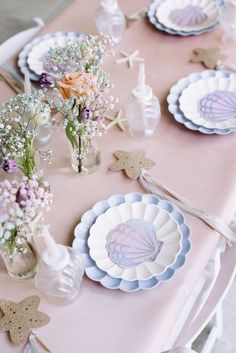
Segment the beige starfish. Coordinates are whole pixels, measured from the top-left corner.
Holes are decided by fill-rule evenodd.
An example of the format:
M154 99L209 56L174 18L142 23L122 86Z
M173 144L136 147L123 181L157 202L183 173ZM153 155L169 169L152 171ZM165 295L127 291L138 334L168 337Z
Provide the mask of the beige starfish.
M220 53L220 48L212 48L208 49L200 48L196 48L195 50L194 48L194 53L191 59L192 62L202 62L207 68L212 69L216 68L218 62L223 59L227 58L228 57Z
M39 296L30 296L25 299L19 303L15 303L8 300L0 300L0 307L4 315L0 320L0 331L9 331L11 340L15 344L22 344L26 343L32 329L44 326L49 323L50 319L47 315L41 312L37 311L40 301Z
M119 64L127 62L130 69L131 68L132 70L133 66L133 62L135 61L142 62L145 60L143 58L139 57L138 58L139 52L139 50L137 50L132 53L122 52L119 53L124 57L115 61L117 62L115 63Z
M114 115L116 116L108 116L110 115L105 116L106 119L110 121L111 121L106 127L107 130L111 128L116 125L120 128L120 130L124 132L126 129L124 123L128 121L124 118L122 118L122 110L120 110Z
M113 153L119 159L110 166L110 170L115 171L117 171L124 170L126 174L130 179L134 180L138 178L142 169L145 168L149 168L155 165L155 162L145 157L145 151L143 150L137 150L132 152L128 152L119 150Z

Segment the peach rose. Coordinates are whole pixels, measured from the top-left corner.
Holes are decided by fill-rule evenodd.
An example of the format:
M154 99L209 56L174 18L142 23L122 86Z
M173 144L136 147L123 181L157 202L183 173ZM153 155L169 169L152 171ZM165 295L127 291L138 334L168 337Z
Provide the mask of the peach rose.
M81 71L75 73L67 74L64 77L57 81L57 85L58 89L62 95L64 99L68 99L73 95L79 98L82 96L86 96L88 90L93 92L96 88L96 77L88 73Z

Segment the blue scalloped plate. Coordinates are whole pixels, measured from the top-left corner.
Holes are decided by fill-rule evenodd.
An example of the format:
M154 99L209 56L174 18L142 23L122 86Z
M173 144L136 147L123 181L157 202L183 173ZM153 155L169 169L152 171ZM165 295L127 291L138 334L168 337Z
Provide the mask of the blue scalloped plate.
M119 289L126 292L133 292L142 289L150 289L156 287L161 282L170 279L174 274L177 269L184 265L186 255L189 251L191 247L190 240L189 242L190 231L189 227L185 223L183 214L174 206L170 203L159 198L153 195L137 193L137 191L123 195L120 194L112 196L106 200L101 201L96 204L82 216L81 221L76 227L74 233L75 238L73 242L73 248L78 250L82 254L86 273L89 278L100 283L105 287L111 289ZM141 201L143 202L157 205L170 213L172 217L176 220L180 227L183 236L182 249L174 264L161 274L159 276L155 276L150 279L142 281L134 280L136 281L128 281L118 278L114 278L110 276L105 272L99 269L89 254L89 249L87 242L90 233L89 230L96 220L98 216L102 214L111 207L119 205L125 202L136 202Z
M180 123L185 125L188 129L200 132L206 134L215 134L222 135L231 133L236 131L236 128L220 129L216 129L206 128L195 124L191 121L185 117L179 106L179 99L183 90L188 87L189 84L197 81L203 78L216 77L226 77L231 79L236 80L236 74L225 71L204 70L206 71L193 73L188 76L181 79L171 88L170 93L167 98L169 112L172 113L176 121Z
M164 0L154 0L150 5L147 12L148 20L149 18L150 23L154 25L157 29L165 32L172 35L185 36L200 35L204 33L212 31L215 27L219 25L219 21L217 21L211 26L198 31L188 31L190 32L182 31L177 31L167 27L158 21L156 14L157 9ZM217 1L219 7L222 8L223 6L223 0L214 0Z
M64 37L75 35L73 36L79 37L83 34L79 32L67 32L61 31L59 32L55 32L47 33L46 35L39 37L36 38L26 45L23 49L19 54L17 63L19 67L22 74L23 74L27 71L29 71L30 75L30 79L33 81L37 81L39 80L39 76L37 75L32 71L30 69L27 62L27 58L29 54L35 45L37 45L43 41L50 39L48 38L58 37L64 35L66 36Z

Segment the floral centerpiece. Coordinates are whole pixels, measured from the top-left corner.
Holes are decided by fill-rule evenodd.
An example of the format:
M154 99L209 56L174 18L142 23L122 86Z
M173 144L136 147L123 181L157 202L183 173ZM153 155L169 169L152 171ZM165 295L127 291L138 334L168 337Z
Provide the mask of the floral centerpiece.
M53 75L42 74L41 79L41 83L54 87L49 100L63 116L63 125L72 150L72 166L75 171L89 173L95 171L98 167L100 163L100 153L94 149L92 142L94 137L101 137L105 132L105 113L109 110L113 109L117 100L112 96L107 96L108 91L112 86L109 79L109 75L103 71L100 66L104 57L112 53L112 43L111 39L105 36L88 36L83 39L75 42L70 42L63 48L59 47L50 49L48 54L45 59L44 65Z
M44 209L48 211L50 208L52 201L52 194L51 194L48 182L42 180L35 176L30 179L24 176L20 181L12 181L6 180L0 183L0 251L5 262L6 266L10 273L19 276L32 270L32 266L36 264L36 258L30 243L34 227L41 217L42 211ZM23 261L24 257L27 261Z
M50 118L50 106L45 100L45 90L38 90L38 91L29 96L25 94L20 94L13 97L1 107L0 114L0 154L2 161L2 166L3 170L9 173L13 173L20 169L27 178L32 178L36 171L36 163L35 156L36 150L33 145L39 127L43 125Z

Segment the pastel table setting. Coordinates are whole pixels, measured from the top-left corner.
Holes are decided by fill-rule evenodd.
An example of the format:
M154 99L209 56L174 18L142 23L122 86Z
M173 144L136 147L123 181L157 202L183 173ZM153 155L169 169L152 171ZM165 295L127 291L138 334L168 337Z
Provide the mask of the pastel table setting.
M96 156L96 173L80 175L87 167L81 164L81 139L75 142L73 136L78 124L68 118L70 130L57 127L58 119L52 120L53 134L37 148L44 163L44 177L51 187L53 202L44 217L44 223L50 225L50 233L59 247L51 240L47 226L43 230L50 254L42 259L51 264L49 257L66 246L75 268L79 262L70 253L71 246L82 255L86 274L83 278L79 299L67 306L57 306L49 302L44 294L35 287L33 280L15 281L4 273L0 274L0 296L19 303L28 296L37 295L40 299L40 309L51 318L49 325L40 329L40 336L52 352L63 353L117 352L142 353L163 352L172 348L169 340L182 310L223 237L205 222L181 208L174 196L178 193L184 201L190 200L192 206L213 214L227 226L235 215L236 183L236 158L234 153L236 141L234 115L229 119L210 121L205 102L207 95L217 92L217 99L222 98L221 90L227 91L225 99L231 103L235 85L235 75L231 73L204 69L201 63L189 61L195 48L220 47L232 63L236 58L236 50L222 44L222 29L217 25L218 16L214 7L209 10L213 20L206 25L207 30L197 35L172 35L167 31L158 29L142 16L136 20L124 31L122 40L113 47L115 53L104 58L102 77L113 98L109 102L112 112L107 113L107 122L99 121L95 131L99 137L100 128L107 130L102 138L98 138L99 152ZM89 46L92 41L82 34L96 34L95 13L100 4L98 0L89 3L84 0L75 0L55 19L44 28L39 37L54 42L64 33L73 39L69 45L79 36ZM142 94L153 103L150 109L157 114L156 125L148 138L130 137L126 119L129 114L127 107L131 94L138 101ZM172 200L151 194L152 190L145 190L138 178L141 167L148 169L148 175L154 180L167 186ZM23 55L19 58L24 61L23 68L34 68L37 72L26 71L25 81L29 83L29 76L34 82L40 75L39 60L34 61L33 53L27 63ZM125 14L131 14L148 6L147 1L139 0L134 3L120 0L119 4ZM14 346L5 333L0 333L0 346L3 353L21 352L22 346ZM1 81L1 103L5 102L14 94L5 82ZM120 252L120 242L124 247L132 245L138 252L134 257ZM79 153L71 167L69 146L74 142ZM91 111L82 109L84 121L80 122L79 129L86 129ZM98 86L91 80L92 70L82 76L83 83L94 84L92 91L96 92ZM102 48L110 43L100 43L100 54L95 58L99 61L105 52ZM169 25L161 16L166 13L164 8L158 20L166 29ZM145 250L134 237L134 233L139 235L145 244ZM63 92L64 82L53 90ZM197 95L198 87L203 88L204 95ZM43 278L37 274L35 282L41 283ZM200 98L203 103L200 112L197 102ZM45 51L45 45L41 42L39 49ZM76 99L69 109L76 109ZM127 235L127 240L121 237L122 232ZM138 163L140 167L136 176L135 171ZM144 121L144 128L148 131L148 124ZM39 249L43 241L38 238ZM77 279L81 282L82 270ZM101 83L99 88L102 93L104 88ZM156 240L155 231L160 236ZM178 81L185 77L184 83ZM38 38L33 43L40 43ZM29 95L34 97L34 90ZM45 185L45 193L49 192Z

